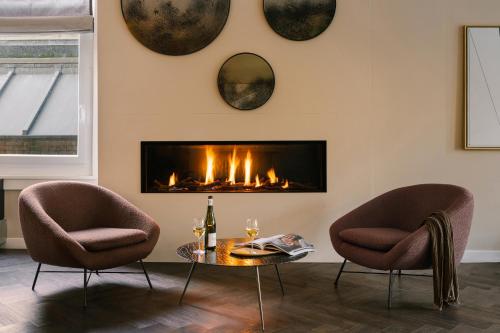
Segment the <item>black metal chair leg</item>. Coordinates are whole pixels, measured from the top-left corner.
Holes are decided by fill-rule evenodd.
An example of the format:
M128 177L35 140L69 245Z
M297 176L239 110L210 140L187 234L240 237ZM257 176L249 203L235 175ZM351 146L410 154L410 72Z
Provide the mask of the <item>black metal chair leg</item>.
M83 279L84 285L84 306L86 309L87 305L87 286L88 282L87 275L87 270L88 269L84 268L84 275ZM90 276L89 277L90 279Z
M37 280L41 267L41 265L43 264L39 263L37 269L34 279L32 286L32 291L34 291Z
M87 279L87 284L88 286L92 273L92 272L90 269L89 272Z
M403 276L402 275L402 270L399 270L398 273L399 277Z
M344 260L339 271L335 281L334 284L336 287L338 284L338 282L343 271L347 260L345 258Z
M276 271L280 286L283 297L285 294L284 289L280 275L279 268L278 270L278 266L277 264L273 265L275 266Z
M389 278L388 295L388 301L387 305L388 309L391 309L392 301L392 288L393 274L393 270L390 270L389 274Z
M191 279L191 277L196 266L197 262L193 262L193 263L189 272L188 276L183 292L179 301L179 305L181 304L184 296L186 292L186 291Z
M142 259L140 260L139 260L143 270L144 274L146 277L148 284L151 290L152 288L153 290L153 287L148 274L143 263Z
M262 301L261 293L261 289L259 272L259 268L260 267L256 266L256 275L258 291L258 297L260 314L261 322L261 326L263 332L264 330L264 317Z

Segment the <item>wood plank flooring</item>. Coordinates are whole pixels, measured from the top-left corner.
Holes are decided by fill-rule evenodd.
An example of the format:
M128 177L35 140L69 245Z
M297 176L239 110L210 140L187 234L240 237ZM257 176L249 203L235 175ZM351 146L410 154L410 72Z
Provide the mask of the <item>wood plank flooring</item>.
M151 292L143 275L120 275L110 274L92 275L88 292L88 309L83 309L82 274L40 273L35 293L30 290L36 265L25 252L0 250L0 332L158 332L195 333L260 332L260 325L255 276L255 270L251 268L237 268L197 267L182 306L177 305L189 268L189 264L145 263L155 289ZM386 310L387 275L344 274L337 289L332 285L340 264L319 264L295 263L280 266L286 294L283 298L273 266L261 268L262 297L264 305L266 332L314 332L318 333L331 332L500 332L500 264L462 264L459 269L462 305L440 312L432 306L432 280L424 277L395 277L392 310ZM140 271L140 265L132 265L121 269ZM347 269L361 269L349 263Z

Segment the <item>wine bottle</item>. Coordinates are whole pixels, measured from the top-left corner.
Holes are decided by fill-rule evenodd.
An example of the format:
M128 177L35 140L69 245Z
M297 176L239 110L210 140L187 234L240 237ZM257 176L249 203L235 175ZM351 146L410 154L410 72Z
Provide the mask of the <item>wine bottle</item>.
M209 195L208 200L208 204L207 213L205 219L205 250L215 250L216 246L216 222L213 207L213 197Z

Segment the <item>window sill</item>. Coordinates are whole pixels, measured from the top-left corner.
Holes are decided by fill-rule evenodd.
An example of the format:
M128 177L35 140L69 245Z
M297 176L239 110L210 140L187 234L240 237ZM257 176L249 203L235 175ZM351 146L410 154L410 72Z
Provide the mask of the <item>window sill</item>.
M79 181L92 184L97 184L97 178L93 176L71 177L9 177L4 177L4 190L22 190L27 187L41 182L60 180L71 181Z

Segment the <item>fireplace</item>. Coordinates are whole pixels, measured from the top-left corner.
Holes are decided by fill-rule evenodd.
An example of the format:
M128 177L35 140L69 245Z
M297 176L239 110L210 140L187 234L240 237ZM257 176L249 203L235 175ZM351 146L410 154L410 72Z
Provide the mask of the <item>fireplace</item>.
M326 192L326 141L215 141L195 142L149 141L141 143L141 189L142 193L256 193L322 192Z

